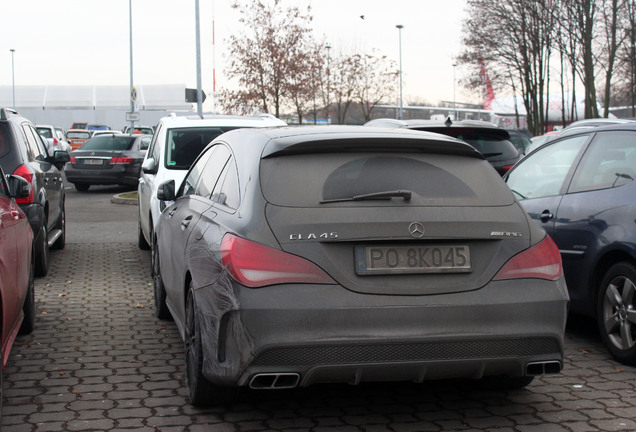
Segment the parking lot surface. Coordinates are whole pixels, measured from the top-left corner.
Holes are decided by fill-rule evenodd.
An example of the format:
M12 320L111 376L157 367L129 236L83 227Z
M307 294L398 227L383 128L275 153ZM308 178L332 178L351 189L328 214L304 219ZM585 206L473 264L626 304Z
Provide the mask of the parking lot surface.
M237 404L200 410L185 403L183 345L174 323L154 318L149 252L137 248L137 206L111 203L111 198L118 189L100 187L83 194L67 189L67 247L51 253L51 267L48 277L36 279L36 325L33 334L17 338L4 373L3 431L366 431L521 431L636 431L636 368L620 365L606 352L591 322L572 320L567 329L565 369L560 375L538 378L524 390L508 391L487 390L472 383L458 382L318 386L286 391L248 391Z

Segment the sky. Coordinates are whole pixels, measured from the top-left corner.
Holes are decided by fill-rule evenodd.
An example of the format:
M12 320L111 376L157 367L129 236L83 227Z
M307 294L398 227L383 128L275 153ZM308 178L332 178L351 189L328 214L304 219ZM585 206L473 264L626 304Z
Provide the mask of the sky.
M129 0L21 0L3 2L0 18L0 85L12 85L12 66L16 86L41 85L130 85L130 71ZM400 46L398 24L403 25L401 43L404 104L415 100L429 103L475 98L474 94L466 93L454 80L460 81L461 71L453 67L454 59L461 51L461 30L464 17L465 0L311 0L314 35L332 46L331 52L363 53L375 50L399 62ZM132 0L133 81L135 85L180 84L196 88L195 0ZM201 43L202 89L211 94L215 75L217 89L236 86L225 78L224 70L228 53L227 37L241 30L237 12L230 7L232 0L199 0ZM310 0L283 0L284 4L306 5Z

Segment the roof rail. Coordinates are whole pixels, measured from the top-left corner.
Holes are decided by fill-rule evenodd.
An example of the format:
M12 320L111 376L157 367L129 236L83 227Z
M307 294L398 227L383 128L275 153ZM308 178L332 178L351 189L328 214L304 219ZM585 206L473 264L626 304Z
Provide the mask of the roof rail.
M4 108L0 109L0 119L3 120L7 120L9 116L9 114L14 115L18 115L18 114L17 110L10 108Z

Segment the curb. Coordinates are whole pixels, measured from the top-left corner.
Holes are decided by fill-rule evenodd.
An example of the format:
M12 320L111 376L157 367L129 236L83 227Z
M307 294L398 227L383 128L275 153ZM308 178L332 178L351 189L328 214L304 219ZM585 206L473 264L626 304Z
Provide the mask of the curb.
M120 195L125 195L123 194L116 194L111 198L111 202L117 204L134 205L138 205L138 203L137 199L133 198L125 198Z

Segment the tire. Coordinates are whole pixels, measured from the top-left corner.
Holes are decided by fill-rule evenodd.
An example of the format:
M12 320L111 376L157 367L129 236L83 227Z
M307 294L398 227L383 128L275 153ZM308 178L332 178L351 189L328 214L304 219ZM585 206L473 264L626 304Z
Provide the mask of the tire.
M636 266L628 262L619 262L610 267L602 280L597 300L597 323L601 338L604 344L613 357L619 362L628 365L636 366Z
M151 249L150 245L146 240L143 234L143 233L141 225L140 216L138 219L138 247L142 250L149 250Z
M45 219L42 226L41 231L41 238L39 242L35 248L35 276L40 277L46 276L48 272L49 266L49 254L47 224L47 220Z
M63 250L65 247L65 235L66 231L65 216L65 204L63 203L61 212L60 217L56 226L56 230L57 229L61 230L61 234L51 247L52 249L57 250Z
M172 318L171 314L167 306L166 299L166 293L160 273L160 266L158 253L156 252L156 248L153 247L151 255L152 261L152 266L151 270L153 279L154 301L155 309L155 316L160 319L167 320Z
M238 388L216 386L207 381L202 372L203 358L203 353L200 326L192 283L191 281L186 299L184 338L186 362L186 392L189 403L194 406L204 406L225 404L235 401L238 395Z
M88 191L90 187L90 184L79 183L75 183L74 186L77 191L84 192Z
M25 301L23 307L24 317L20 328L18 334L23 335L30 334L34 330L35 324L35 303L34 280L35 265L33 258L31 262L29 279Z

